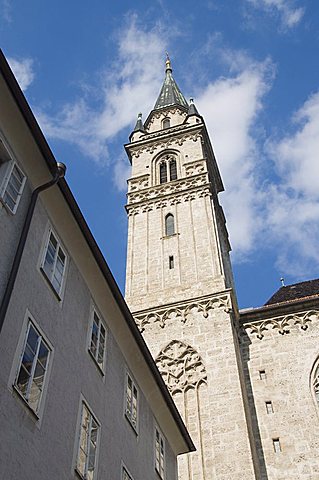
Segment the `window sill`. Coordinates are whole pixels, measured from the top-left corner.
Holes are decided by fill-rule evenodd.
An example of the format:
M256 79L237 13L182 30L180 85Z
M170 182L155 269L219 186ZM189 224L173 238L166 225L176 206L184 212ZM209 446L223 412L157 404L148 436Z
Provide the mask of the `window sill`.
M91 351L92 350L88 349L88 352L93 361L101 375L104 377L105 375L105 368L102 368L98 363Z
M55 289L51 281L44 270L42 266L41 265L40 270L47 283L54 294L60 303L62 301L62 297L60 295Z
M161 237L161 240L163 240L179 236L181 234L179 233L175 233L171 235L168 235Z
M17 384L12 384L13 390L18 397L23 403L24 405L30 412L36 421L37 421L41 418L38 415L29 404L16 385Z

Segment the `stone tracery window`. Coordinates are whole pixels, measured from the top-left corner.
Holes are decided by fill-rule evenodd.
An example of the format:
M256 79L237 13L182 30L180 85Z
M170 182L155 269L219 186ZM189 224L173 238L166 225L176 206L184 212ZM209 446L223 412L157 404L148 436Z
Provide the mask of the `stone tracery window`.
M202 384L207 382L207 377L206 370L198 353L194 348L178 340L173 340L160 352L156 360L156 363L163 378L171 394L173 395L178 392L184 392L189 389L197 389Z
M173 181L177 179L177 166L176 159L171 155L167 155L163 157L162 157L160 162L159 165L159 183L162 184L168 182Z

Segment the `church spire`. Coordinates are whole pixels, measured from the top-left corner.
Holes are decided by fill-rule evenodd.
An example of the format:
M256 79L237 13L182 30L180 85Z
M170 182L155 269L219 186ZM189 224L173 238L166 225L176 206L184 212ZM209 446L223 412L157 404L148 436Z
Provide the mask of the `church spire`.
M172 75L172 71L171 62L167 53L166 56L166 73L163 85L160 92L159 96L155 104L154 109L155 110L161 109L165 107L176 105L180 106L188 110L188 104L185 98L181 92L174 79Z

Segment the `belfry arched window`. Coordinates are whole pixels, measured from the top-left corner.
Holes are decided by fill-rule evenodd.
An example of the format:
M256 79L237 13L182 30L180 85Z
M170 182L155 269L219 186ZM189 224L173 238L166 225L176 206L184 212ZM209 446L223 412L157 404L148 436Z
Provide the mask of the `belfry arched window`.
M164 118L163 122L162 123L162 128L165 129L170 127L170 118Z
M172 214L168 214L165 218L165 235L168 236L174 235L175 231L175 226L174 217Z
M159 169L159 183L161 184L172 181L177 180L178 177L177 172L177 163L175 158L171 155L167 155L163 157L162 157L158 167Z

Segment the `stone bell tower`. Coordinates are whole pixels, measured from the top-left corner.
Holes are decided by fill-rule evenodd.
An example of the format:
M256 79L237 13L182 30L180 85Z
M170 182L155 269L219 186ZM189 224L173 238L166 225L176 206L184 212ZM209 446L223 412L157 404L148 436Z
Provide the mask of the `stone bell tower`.
M204 121L192 101L188 104L173 78L170 61L167 57L165 78L161 91L153 109L144 123L140 114L129 142L125 147L132 166L132 175L128 182L128 242L126 284L126 300L149 347L197 448L195 453L182 457L179 462L179 479L184 480L247 480L259 478L255 460L254 443L252 439L236 329L238 314L229 255L230 248L223 210L218 201L218 193L223 190L223 185Z

